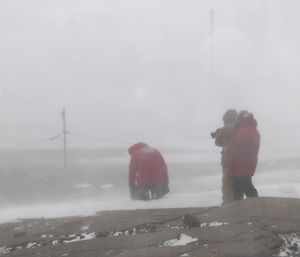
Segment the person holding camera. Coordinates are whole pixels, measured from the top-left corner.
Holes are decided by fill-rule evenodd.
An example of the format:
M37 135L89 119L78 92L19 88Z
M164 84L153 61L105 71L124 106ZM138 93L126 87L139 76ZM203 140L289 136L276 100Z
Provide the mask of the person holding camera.
M228 109L225 113L222 118L225 125L221 128L217 129L217 131L213 133L211 133L212 138L216 139L215 140L215 145L221 147L223 147L222 154L221 163L223 176L222 177L222 206L232 202L232 194L233 190L232 186L232 182L231 178L229 174L229 164L230 156L225 153L224 148L224 147L229 145L230 144L230 140L235 131L237 114L237 111L233 109Z
M254 175L258 160L258 155L260 144L260 135L257 129L257 122L254 118L252 113L244 110L239 113L237 119L238 124L235 126L237 127L231 139L231 144L224 149L225 151L230 157L229 174L231 175L233 183L233 201L241 200L244 196L244 194L248 197L258 197L257 191L252 183L252 176Z
M154 199L158 200L170 191L168 186L169 182L167 166L160 152L157 150L148 146L147 144L141 142L136 144L135 144L128 149L129 154L131 155L131 159L129 167L129 181L130 193L131 199L136 200L147 200Z

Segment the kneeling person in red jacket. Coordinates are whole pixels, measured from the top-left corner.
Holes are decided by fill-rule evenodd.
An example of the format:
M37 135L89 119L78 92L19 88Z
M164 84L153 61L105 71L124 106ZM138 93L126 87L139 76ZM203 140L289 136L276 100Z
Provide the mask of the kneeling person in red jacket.
M257 191L252 183L252 176L254 175L258 160L258 155L260 144L260 135L257 129L257 122L254 118L252 113L248 113L248 111L241 111L237 117L237 122L236 129L234 133L231 138L231 145L225 148L226 153L230 155L229 173L232 177L233 185L233 201L243 199L244 194L248 197L257 197L258 195Z
M167 166L162 156L159 151L153 148L149 147L144 143L138 143L131 146L128 150L129 154L131 155L131 159L129 167L129 183L131 198L141 200L150 200L150 194L152 199L158 199L162 197L169 192L168 182L169 183Z

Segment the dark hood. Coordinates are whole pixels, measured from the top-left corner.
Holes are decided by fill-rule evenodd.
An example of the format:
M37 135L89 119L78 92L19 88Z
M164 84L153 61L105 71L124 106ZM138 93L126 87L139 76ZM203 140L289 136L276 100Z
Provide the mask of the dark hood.
M148 147L148 145L144 143L140 142L139 143L132 145L128 150L129 154L131 155L137 150L141 148Z
M228 110L227 110L223 116L223 119L222 117L224 124L224 125L231 124L229 123L236 122L237 112L235 109L230 109Z

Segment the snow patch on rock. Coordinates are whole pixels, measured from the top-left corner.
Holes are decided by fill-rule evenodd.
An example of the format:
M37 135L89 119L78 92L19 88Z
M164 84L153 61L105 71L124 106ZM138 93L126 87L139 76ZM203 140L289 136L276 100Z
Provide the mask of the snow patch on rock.
M192 242L198 241L198 239L196 238L192 238L192 237L185 234L179 234L179 239L173 239L165 242L164 245L165 246L182 246Z
M300 247L299 249L300 243L300 233L294 233L290 234L282 234L278 235L284 240L284 243L280 249L280 251L278 255L276 255L282 257L289 256L295 256L295 255L300 253Z
M82 183L82 184L75 185L74 188L86 188L91 187L91 184L86 183Z

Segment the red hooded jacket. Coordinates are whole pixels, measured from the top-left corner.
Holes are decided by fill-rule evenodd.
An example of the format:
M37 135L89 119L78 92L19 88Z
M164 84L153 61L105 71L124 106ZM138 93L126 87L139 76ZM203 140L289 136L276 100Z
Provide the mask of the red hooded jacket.
M230 155L229 174L235 176L253 176L255 172L256 167L258 160L258 155L260 144L260 135L257 129L257 122L254 118L252 113L247 113L237 125L237 128L231 138L231 145L226 148L226 153Z
M162 156L159 151L153 148L148 147L148 145L144 143L138 143L131 146L128 150L129 154L131 155L131 159L129 167L129 186L135 186L136 176L138 172L137 185L141 186L151 184L169 184L167 166Z

